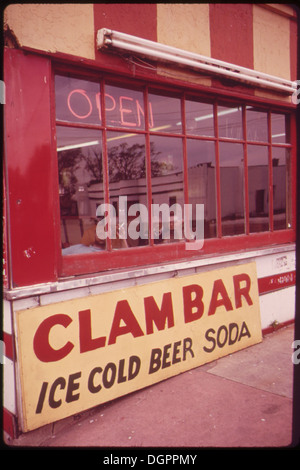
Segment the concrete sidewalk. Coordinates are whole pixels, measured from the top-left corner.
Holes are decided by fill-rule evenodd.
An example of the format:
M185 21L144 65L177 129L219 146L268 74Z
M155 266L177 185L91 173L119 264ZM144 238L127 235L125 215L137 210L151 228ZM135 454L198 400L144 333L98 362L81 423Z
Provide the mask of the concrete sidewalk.
M292 435L293 368L292 359L292 343L294 339L294 327L292 325L265 336L262 343L207 364L78 415L44 427L21 436L12 443L16 446L73 447L115 447L120 448L131 447L198 447L282 447L291 445Z

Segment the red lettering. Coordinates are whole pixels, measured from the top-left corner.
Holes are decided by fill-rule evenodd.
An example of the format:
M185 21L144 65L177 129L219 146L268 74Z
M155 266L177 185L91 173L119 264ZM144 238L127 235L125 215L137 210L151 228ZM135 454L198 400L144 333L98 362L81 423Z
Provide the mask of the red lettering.
M204 310L204 305L202 301L203 294L203 290L201 286L196 284L183 287L183 295L184 313L185 323L191 322L201 318L203 314ZM195 294L194 299L192 299L192 294ZM193 309L197 309L194 311L193 313Z
M141 114L142 114L144 118L144 113L143 109L140 104L138 100L136 100L137 115L138 119L138 127L141 127Z
M115 99L110 95L106 93L105 94L105 111L113 111L115 109L116 105ZM113 103L111 108L108 108L107 106L107 102L106 98L107 98L111 99L112 103Z
M126 113L130 114L132 113L132 109L127 109L123 107L123 102L124 100L133 101L133 98L128 97L124 96L121 96L119 100L120 100L120 108L121 120L121 124L127 126L132 126L136 127L137 124L134 122L129 122L124 120L124 114Z
M168 323L168 328L174 327L174 320L173 311L171 291L163 295L161 309L158 307L153 296L151 296L144 298L146 325L147 334L153 334L153 322L159 331L165 328L166 323Z
M133 127L141 127L144 123L142 119L145 115L143 107L137 98L135 99L128 96L121 96L118 98L119 104L119 117L121 125ZM67 105L72 115L79 119L85 119L89 117L93 110L93 105L86 91L82 89L75 89L70 92L67 97ZM115 111L117 108L116 98L115 97L105 92L105 111L110 112ZM93 96L98 112L100 123L102 116L101 95L100 91ZM149 128L154 128L154 123L152 105L149 101L148 106ZM84 114L79 114L80 106L84 103L84 99L88 107L88 111ZM83 99L79 105L76 101L72 103L72 97L77 96L77 101L81 98ZM107 118L112 123L118 122L118 121Z
M79 312L79 329L80 351L81 353L97 349L105 346L106 337L99 337L93 339L91 333L92 329L91 328L91 312L88 308L88 310L84 310Z
M212 295L208 313L208 315L213 315L216 311L216 309L220 306L225 306L226 310L233 310L232 304L222 280L218 278L214 283ZM221 298L217 299L220 294Z
M76 89L69 93L67 101L68 107L71 113L75 116L80 119L85 119L90 116L90 115L92 111L92 104L89 98L84 90L80 89ZM71 101L71 97L74 93L78 93L84 97L87 101L89 105L89 112L84 115L80 115L78 114L72 109L70 101Z
M153 113L152 109L152 105L149 101L149 128L153 128L154 126Z
M65 328L73 321L68 315L62 314L57 314L52 316L45 319L39 326L34 336L33 345L34 351L38 359L43 362L54 362L62 359L68 355L74 346L71 342L67 342L62 348L55 350L49 343L49 336L51 328L56 325L60 325Z
M110 334L108 344L112 344L116 343L117 337L125 334L130 333L135 337L143 336L144 334L139 325L133 313L127 300L120 300L117 304L112 325ZM125 326L120 326L121 321L125 322Z
M101 92L97 93L95 98L96 100L96 106L98 110L99 115L99 119L101 123L101 100L100 102L101 93L99 93Z
M144 118L144 111L138 100L136 100L136 104L138 121L138 127L141 127L142 122L141 119L141 114ZM153 128L154 125L153 120L153 116L152 105L149 101L149 128Z
M240 308L242 305L242 295L246 300L248 304L248 305L252 305L253 303L249 293L251 285L251 280L249 276L245 273L233 276L234 289L235 295L235 302L236 308ZM240 282L246 282L246 285L242 288L240 284L242 283Z

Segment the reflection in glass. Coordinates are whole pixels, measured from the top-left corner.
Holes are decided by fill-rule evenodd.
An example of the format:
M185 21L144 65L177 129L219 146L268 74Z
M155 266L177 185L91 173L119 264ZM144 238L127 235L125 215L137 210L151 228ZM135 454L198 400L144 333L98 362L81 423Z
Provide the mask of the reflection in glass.
M218 106L217 110L218 117L218 121L219 137L225 138L236 139L243 139L242 114L242 107L236 107Z
M55 78L55 89L56 111L56 119L62 121L78 123L95 124L101 124L100 101L100 86L98 83L75 78L56 75Z
M254 232L269 231L269 182L268 155L268 148L264 146L252 145L248 145L247 151L248 163L248 177L249 199L249 227L250 233Z
M185 104L186 120L186 131L188 134L204 136L214 136L214 124L213 105L208 103L199 102L199 101L186 100Z
M174 205L175 212L170 212L171 218L168 222L170 225L170 238L166 239L162 236L162 232L165 228L162 219L154 220L154 237L156 243L165 242L181 241L184 237L182 223L183 219L184 199L183 166L182 143L181 139L171 137L151 136L150 140L151 152L151 171L152 193L152 203L157 205L166 204L170 207ZM182 233L182 238L175 235L179 233Z
M119 232L123 236L112 241L112 248L120 248L138 246L148 244L148 218L145 211L141 212L145 207L147 210L147 187L146 174L145 151L145 139L144 135L107 132L107 144L109 175L109 185L110 203L115 207L117 230L117 238ZM140 234L138 238L133 238L129 229L131 223L136 224L136 228L135 232ZM127 198L127 206L120 202L120 197ZM122 237L127 234L126 243L122 242ZM125 217L128 223L128 227L125 226L124 219ZM128 211L122 216L120 211ZM138 207L139 204L144 207Z
M274 230L285 229L291 227L291 197L287 192L290 185L290 153L289 149L277 147L272 147L272 159L273 181L273 220Z
M215 179L215 146L214 142L189 139L187 141L188 180L189 203L192 204L193 214L193 230L195 230L195 208L196 204L204 204L204 218L205 222L204 229L204 238L211 238L216 236L216 202Z
M102 157L101 132L98 131L57 126L56 134L57 138L58 168L60 203L62 248L63 254L84 253L105 248L96 236L96 209L98 204L102 203L104 199L103 186Z
M222 235L236 235L245 233L244 212L244 176L243 153L243 148L242 144L220 142L219 146L220 158L221 205Z
M271 116L272 139L272 143L285 143L289 142L289 137L288 133L289 129L288 122L288 116L287 116L283 114L272 113Z
M250 107L246 107L246 116L247 136L247 140L249 141L264 142L268 142L268 121L266 112L255 110L257 109Z
M134 90L106 84L105 89L105 100L106 122L107 125L113 127L128 127L134 129L145 129L144 110L144 103L142 91Z
M180 99L160 94L153 93L149 93L149 102L151 103L151 107L153 115L153 128L150 124L150 130L155 131L171 133L182 133L181 116L181 112Z

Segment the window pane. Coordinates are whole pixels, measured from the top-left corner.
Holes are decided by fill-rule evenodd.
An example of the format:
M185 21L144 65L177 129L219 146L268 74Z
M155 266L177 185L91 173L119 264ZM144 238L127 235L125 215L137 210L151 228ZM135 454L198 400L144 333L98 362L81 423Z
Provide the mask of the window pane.
M250 232L254 232L269 231L269 178L268 155L268 148L264 146L252 145L248 145L247 151L248 161L248 177L249 199L249 218Z
M143 135L107 132L107 145L109 172L109 184L110 204L114 205L116 220L116 234L112 238L112 248L114 249L137 246L148 244L148 218L147 195L146 167L145 158L145 138Z
M57 75L55 79L56 115L56 119L59 120L69 122L93 124L101 124L100 101L100 85L97 83L85 80Z
M247 141L253 141L268 142L268 121L266 112L259 111L251 107L246 107L246 115L247 137Z
M272 158L273 180L273 198L274 220L274 230L285 229L291 227L291 205L290 182L291 177L290 160L290 153L289 149L272 147Z
M245 233L244 212L244 176L243 153L243 148L242 144L226 143L220 142L219 148L220 156L220 170L221 192L221 207L222 229L222 235L235 235Z
M196 204L204 204L204 218L205 222L204 229L204 238L211 238L216 236L216 201L215 178L215 146L214 142L203 141L188 139L187 144L188 176L188 184L189 204L192 204L193 212L193 231L195 230L196 212L195 210Z
M186 131L188 134L206 136L214 136L214 124L213 105L208 103L204 103L197 101L187 100L185 101L186 123Z
M223 138L238 139L243 139L242 114L242 107L236 107L218 106L217 110L218 117L218 121L219 137Z
M143 93L142 91L105 84L105 100L106 122L107 126L116 127L128 127L134 129L145 129L144 112L144 104Z
M272 113L271 115L272 135L272 143L286 143L290 142L289 133L288 116L287 116L283 114Z
M59 180L60 210L61 216L61 231L63 254L84 253L104 249L105 245L96 237L96 207L103 202L103 182L101 132L89 130L57 126L57 145Z
M170 133L182 133L181 116L181 112L180 99L160 94L153 93L149 93L149 106L152 112L152 125L150 124L150 130L154 131L158 131Z
M151 172L152 194L152 203L158 208L161 204L165 204L169 207L174 206L175 212L170 212L170 219L163 220L161 215L153 218L154 222L154 237L156 243L163 243L183 240L184 238L182 227L184 202L183 169L182 144L182 140L177 138L156 136L151 136L150 142L151 154ZM171 230L168 236L168 226Z

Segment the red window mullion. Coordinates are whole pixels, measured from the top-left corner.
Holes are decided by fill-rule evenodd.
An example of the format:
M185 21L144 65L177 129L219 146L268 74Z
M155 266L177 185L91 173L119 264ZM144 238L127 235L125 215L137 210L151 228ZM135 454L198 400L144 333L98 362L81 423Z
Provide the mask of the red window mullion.
M296 229L297 219L297 206L296 208L297 200L297 152L296 148L297 142L297 123L295 115L290 115L290 139L291 147L290 152L291 152L290 156L291 160L291 178L289 182L290 186L290 193L289 197L291 197L291 223L292 229Z
M51 117L50 115L51 123L51 132L52 136L51 140L52 144L52 155L54 167L54 172L55 174L53 179L54 189L54 194L59 194L59 177L57 144L57 139L56 132L58 123L56 121L56 113L55 90L55 72L52 67L51 74L52 82L50 86L50 97ZM61 242L61 235L60 230L57 230L56 235L56 243L55 256L57 267L57 272L60 273L62 269ZM55 205L54 201L54 211L53 215L54 221L57 221L57 227L61 227L62 223L60 208L60 202L58 197Z
M220 178L220 172L219 149L219 141L218 122L217 107L217 103L215 100L214 105L214 125L216 141L215 142L215 147L216 169L216 194L217 216L217 237L220 238L222 237L221 216L221 201Z
M187 204L189 203L188 179L188 171L187 152L187 148L186 127L186 123L185 100L185 94L181 99L181 110L182 128L184 136L182 140L183 156L183 165L184 187L184 203ZM187 220L184 218L184 222L187 226L187 231L191 226L189 218L189 212L187 212ZM188 233L188 236L190 240L190 233ZM184 211L184 216L185 218L185 213Z
M107 126L107 130L110 131L117 133L130 134L139 134L144 135L145 133L145 131L140 129L136 129L130 128L124 126L124 127L111 126Z
M271 113L272 112L268 111L268 148L269 170L269 208L270 226L270 230L272 233L274 229L273 208L273 178L272 157L272 146L271 148L272 140L271 118Z
M289 149L292 148L291 144L287 143L286 144L282 143L283 144L277 143L272 143L272 147L285 148Z
M56 125L60 126L76 128L91 129L100 130L104 127L102 125L92 124L76 122L71 122L56 120Z
M101 85L101 95L100 93L101 106L102 122L104 127L102 135L102 151L103 173L104 197L104 202L108 204L109 202L109 168L108 164L107 141L106 119L105 106L105 87L104 80L101 80L100 87ZM112 252L112 243L110 238L108 235L107 240L107 250ZM107 217L109 228L110 226L110 215L108 212Z
M244 137L243 149L244 153L244 194L245 212L246 232L247 236L250 232L249 227L249 199L248 178L248 162L247 145L246 140L247 142L247 135L246 114L246 108L244 104L242 107L243 133Z
M182 128L184 136L182 140L183 140L183 167L184 173L183 171L184 177L184 200L185 204L188 204L189 200L188 191L188 169L187 158L186 133L186 129L185 108L185 97L181 97L181 102Z
M149 123L149 114L148 87L145 87L144 92L145 125L146 135L145 134L146 142L146 156L145 154L146 162L146 169L147 191L148 217L148 233L150 246L153 246L154 244L152 225L152 209L151 211L152 203L152 197L151 174L151 151L150 146Z

